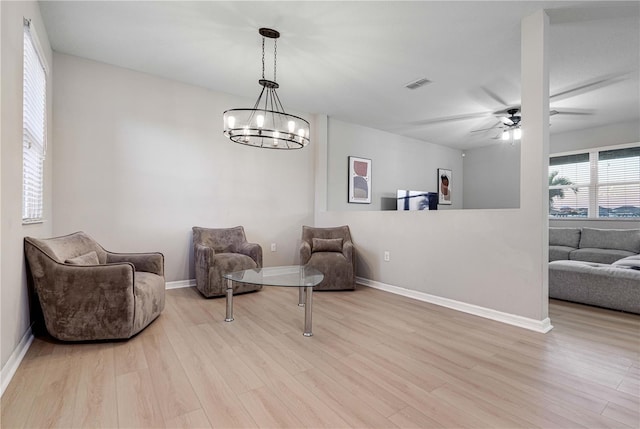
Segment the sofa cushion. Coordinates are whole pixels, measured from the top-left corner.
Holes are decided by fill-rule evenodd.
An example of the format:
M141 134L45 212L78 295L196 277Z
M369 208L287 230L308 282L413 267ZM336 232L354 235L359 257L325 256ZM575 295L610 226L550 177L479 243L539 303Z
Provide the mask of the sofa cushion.
M85 254L72 258L67 259L64 263L75 265L99 265L99 259L97 254L94 250Z
M581 234L581 228L565 228L549 227L549 245L558 246L563 246L567 247L578 248L580 242Z
M613 265L576 261L557 261L549 263L549 297L635 313L640 314L640 271L617 267Z
M623 258L634 255L634 253L622 250L595 248L581 248L572 251L569 255L570 260L580 261L595 262L605 264L611 264L616 261Z
M343 238L323 239L314 237L312 240L312 253L317 252L342 252L343 242Z
M640 255L632 255L634 256L629 256L627 257L614 262L612 265L618 267L622 267L631 268L633 269L640 270Z
M579 248L588 248L611 249L622 250L636 254L640 252L640 229L620 230L605 229L583 228L582 231Z

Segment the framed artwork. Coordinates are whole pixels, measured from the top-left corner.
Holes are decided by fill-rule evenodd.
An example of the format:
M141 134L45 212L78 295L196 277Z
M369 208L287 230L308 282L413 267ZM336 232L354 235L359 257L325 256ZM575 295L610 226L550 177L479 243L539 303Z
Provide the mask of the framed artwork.
M371 187L371 160L357 157L349 156L348 161L349 168L348 175L348 203L360 203L367 204L371 203L372 188Z
M437 171L438 181L438 204L447 205L452 204L451 194L452 178L452 171L448 169L443 169L439 168Z

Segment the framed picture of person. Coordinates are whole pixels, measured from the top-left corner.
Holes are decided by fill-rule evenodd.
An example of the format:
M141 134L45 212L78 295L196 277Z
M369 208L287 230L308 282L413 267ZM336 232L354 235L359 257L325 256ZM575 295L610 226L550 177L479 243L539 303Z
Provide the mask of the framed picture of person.
M452 204L451 192L452 180L452 170L439 168L437 171L438 181L438 204L444 205L448 205Z
M371 203L372 188L371 187L371 160L357 157L349 156L348 159L349 164L348 183L348 203L356 203L367 204Z

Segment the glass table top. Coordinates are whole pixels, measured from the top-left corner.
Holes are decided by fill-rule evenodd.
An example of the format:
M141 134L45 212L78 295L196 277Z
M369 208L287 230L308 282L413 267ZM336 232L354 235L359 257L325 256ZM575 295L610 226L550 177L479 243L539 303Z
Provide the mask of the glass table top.
M316 269L305 266L280 266L278 267L267 267L259 269L252 269L228 273L223 275L223 278L235 281L266 286L297 287L315 286L322 282L324 275Z

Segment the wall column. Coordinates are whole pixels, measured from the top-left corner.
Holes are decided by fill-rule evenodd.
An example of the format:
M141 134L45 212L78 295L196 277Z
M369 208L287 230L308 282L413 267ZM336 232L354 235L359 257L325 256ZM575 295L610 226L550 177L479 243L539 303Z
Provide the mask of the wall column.
M521 32L522 137L521 142L521 209L525 214L529 228L536 241L536 246L540 251L532 262L536 265L539 276L535 281L541 285L540 289L542 306L540 319L548 318L548 167L549 145L549 80L548 49L548 34L549 18L544 10L540 10L522 20Z

